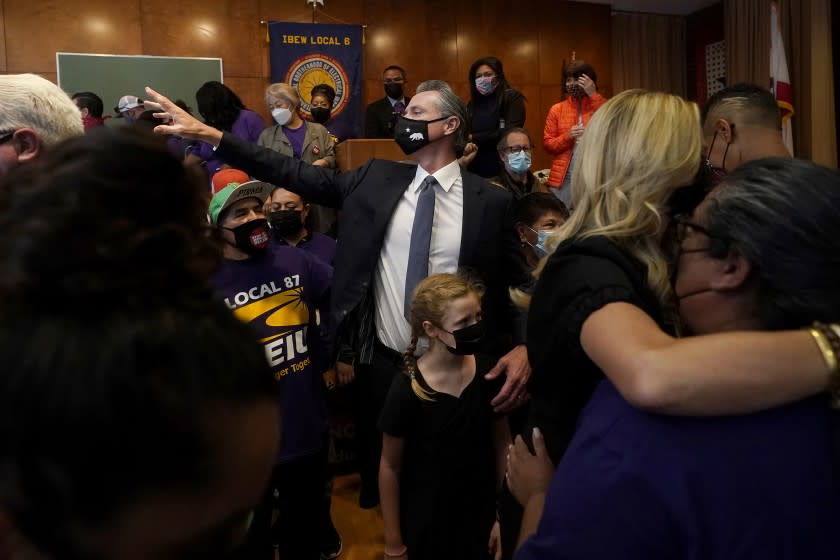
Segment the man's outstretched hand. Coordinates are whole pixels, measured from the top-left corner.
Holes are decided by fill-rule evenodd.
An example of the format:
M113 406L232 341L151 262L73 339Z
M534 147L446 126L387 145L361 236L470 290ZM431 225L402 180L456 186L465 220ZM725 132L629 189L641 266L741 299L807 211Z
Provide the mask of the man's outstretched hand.
M156 126L153 132L164 135L174 135L183 138L201 140L216 146L221 142L222 132L199 121L176 105L166 97L147 86L145 90L152 101L146 101L144 105L156 111L153 116L165 123Z

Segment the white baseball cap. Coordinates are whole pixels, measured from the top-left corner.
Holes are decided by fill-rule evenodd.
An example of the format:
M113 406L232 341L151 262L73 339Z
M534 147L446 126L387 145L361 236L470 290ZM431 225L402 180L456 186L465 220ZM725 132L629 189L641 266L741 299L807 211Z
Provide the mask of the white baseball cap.
M125 95L119 99L118 105L114 108L116 112L121 113L134 108L143 106L143 100L135 96Z

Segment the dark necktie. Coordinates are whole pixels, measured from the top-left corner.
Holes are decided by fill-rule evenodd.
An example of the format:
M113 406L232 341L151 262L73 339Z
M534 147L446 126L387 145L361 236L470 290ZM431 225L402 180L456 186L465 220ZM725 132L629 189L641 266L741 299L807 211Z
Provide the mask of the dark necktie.
M400 114L400 115L404 112L405 108L405 106L403 102L399 101L395 103L394 103L392 107L392 109L393 113Z
M414 290L419 283L428 276L429 268L430 247L435 205L435 191L434 186L438 181L430 175L424 179L420 189L412 227L405 287L404 314L407 320L410 316L410 306Z

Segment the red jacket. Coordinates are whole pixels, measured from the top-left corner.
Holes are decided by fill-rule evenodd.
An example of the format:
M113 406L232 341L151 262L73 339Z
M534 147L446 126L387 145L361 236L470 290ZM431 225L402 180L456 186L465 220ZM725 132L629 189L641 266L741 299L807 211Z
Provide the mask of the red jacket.
M569 135L569 130L577 123L578 113L577 101L571 97L567 97L566 99L552 106L547 116L544 131L543 145L547 153L554 156L547 184L551 187L558 188L562 186L572 156L575 139ZM596 92L590 97L582 98L583 122L587 126L592 114L607 101L602 95Z

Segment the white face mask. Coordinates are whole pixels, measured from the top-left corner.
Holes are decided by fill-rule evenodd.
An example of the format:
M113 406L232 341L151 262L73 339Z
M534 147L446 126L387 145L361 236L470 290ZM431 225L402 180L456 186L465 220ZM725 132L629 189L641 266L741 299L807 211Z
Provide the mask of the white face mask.
M274 108L271 112L273 118L274 118L278 125L282 126L287 124L291 118L292 113L289 109L285 108Z

